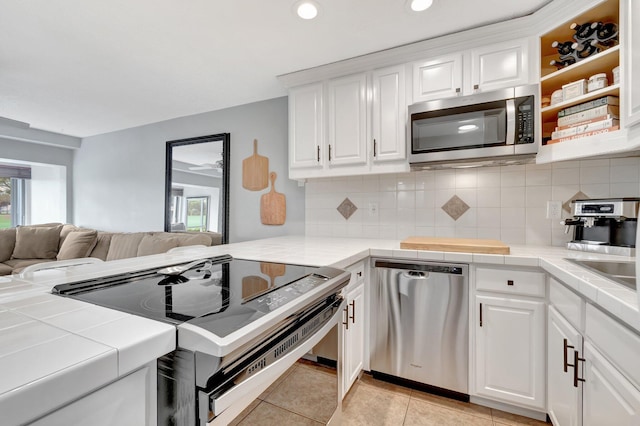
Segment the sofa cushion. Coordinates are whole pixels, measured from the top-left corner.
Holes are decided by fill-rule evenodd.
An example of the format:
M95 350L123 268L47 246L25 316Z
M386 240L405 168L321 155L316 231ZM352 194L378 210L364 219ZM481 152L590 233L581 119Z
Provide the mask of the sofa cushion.
M37 226L20 226L16 228L16 242L12 257L14 259L54 259L58 252L60 233L63 225L51 226L53 227Z
M178 247L180 241L178 237L151 235L145 235L142 239L138 247L137 256L142 256L165 253L172 248Z
M212 246L212 241L211 236L206 233L179 233L179 247L194 245L199 245Z
M56 259L12 259L3 263L12 268L14 273L18 273L22 271L26 267L31 265L40 263L51 262Z
M110 244L106 259L108 261L136 257L137 255L139 245L143 237L149 233L119 233L117 234L113 234Z
M96 245L90 253L88 257L92 257L102 259L100 260L106 261L112 237L113 237L114 233L98 231Z
M14 228L0 230L0 263L10 259L14 250L16 239L16 229Z
M69 233L66 236L61 246L57 255L57 260L63 260L81 258L87 257L96 245L98 233L96 230L77 230Z
M0 263L0 276L4 275L8 275L12 273L13 272L13 268L10 266L3 263Z

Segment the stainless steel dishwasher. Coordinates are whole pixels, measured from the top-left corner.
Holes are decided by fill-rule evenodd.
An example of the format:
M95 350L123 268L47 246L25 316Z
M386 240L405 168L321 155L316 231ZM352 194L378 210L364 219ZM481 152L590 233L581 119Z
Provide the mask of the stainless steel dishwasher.
M371 323L371 354L370 365L374 377L395 381L411 381L433 392L468 401L468 265L384 259L373 259L375 270L372 292Z

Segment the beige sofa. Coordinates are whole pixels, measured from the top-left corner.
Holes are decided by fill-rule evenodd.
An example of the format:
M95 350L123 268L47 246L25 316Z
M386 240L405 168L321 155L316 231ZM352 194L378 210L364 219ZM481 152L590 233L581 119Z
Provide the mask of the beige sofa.
M0 230L0 275L7 275L20 272L24 267L44 262L58 261L90 257L108 261L164 253L173 248L194 245L212 246L221 244L221 234L212 232L197 233L153 232L118 233L104 232L86 228L81 228L68 224L52 223L50 224L34 225Z

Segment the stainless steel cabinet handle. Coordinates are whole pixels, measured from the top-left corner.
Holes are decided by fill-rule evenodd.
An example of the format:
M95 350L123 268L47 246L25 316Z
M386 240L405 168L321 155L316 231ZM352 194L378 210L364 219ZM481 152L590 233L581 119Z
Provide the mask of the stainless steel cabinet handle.
M461 92L461 87L460 89L459 87L455 89L456 94L460 94Z
M477 84L476 83L473 87L474 90L478 90L479 89L479 85Z
M568 349L574 349L574 346L570 345L568 345L568 341L565 337L564 342L564 364L563 362L564 368L564 372L568 372L568 367L573 367L574 365L568 363Z
M343 326L344 324L347 331L349 327L349 306L347 306L342 310L345 312L346 316L346 320L342 322Z
M375 139L373 141L373 157L376 157L377 155L377 143Z
M508 280L507 283L508 286L512 286L514 285L514 281L512 280Z
M353 324L355 324L355 301L354 299L351 303L352 311L352 316L349 317L352 321Z
M573 364L574 370L574 387L578 388L578 382L585 382L585 378L579 378L579 374L578 370L579 364L580 361L584 362L587 361L583 358L580 358L578 352L574 350L574 366Z
M357 272L357 276L360 277L362 277L362 271L358 271L360 272Z
M480 303L479 306L480 311L479 326L482 327L483 323L483 316L482 303Z
M320 162L320 147L318 144L317 149L317 161Z
M328 146L328 160L331 161L331 154L332 148L330 143Z

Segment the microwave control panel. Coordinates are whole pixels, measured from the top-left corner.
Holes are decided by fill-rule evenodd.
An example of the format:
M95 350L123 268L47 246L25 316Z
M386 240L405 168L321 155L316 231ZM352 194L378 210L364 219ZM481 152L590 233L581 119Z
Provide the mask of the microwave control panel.
M515 144L534 143L534 96L519 97L515 101L517 113L517 132Z

